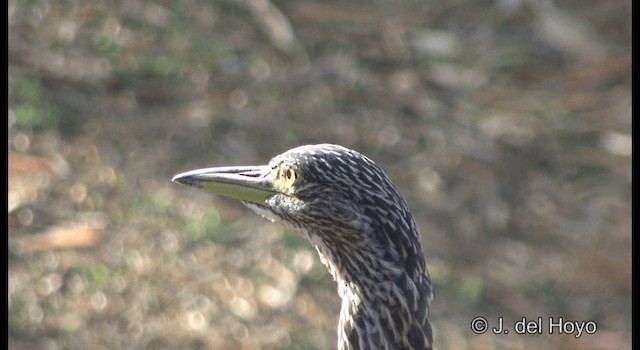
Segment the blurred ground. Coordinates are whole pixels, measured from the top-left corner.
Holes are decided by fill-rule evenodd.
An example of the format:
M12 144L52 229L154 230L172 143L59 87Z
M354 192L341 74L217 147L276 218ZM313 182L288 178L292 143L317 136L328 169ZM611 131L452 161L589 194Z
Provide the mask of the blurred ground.
M631 1L592 0L540 1L535 0L370 2L233 0L57 2L9 0L9 223L8 294L9 349L334 349L338 299L333 282L310 245L281 226L264 221L238 203L172 184L169 179L178 172L206 166L263 163L275 154L304 143L333 142L357 149L377 161L403 191L417 219L437 294L431 312L438 349L627 349L631 347ZM593 322L598 326L594 334L534 334L475 335L470 328L472 318L483 315L495 327L500 316L508 327L523 317Z

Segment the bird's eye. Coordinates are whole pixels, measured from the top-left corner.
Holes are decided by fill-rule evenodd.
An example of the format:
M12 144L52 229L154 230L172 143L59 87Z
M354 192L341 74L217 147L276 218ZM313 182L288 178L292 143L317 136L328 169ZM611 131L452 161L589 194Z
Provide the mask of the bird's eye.
M285 187L289 187L293 185L296 181L298 177L298 173L297 173L296 169L287 166L282 169L280 173L282 177L282 182Z

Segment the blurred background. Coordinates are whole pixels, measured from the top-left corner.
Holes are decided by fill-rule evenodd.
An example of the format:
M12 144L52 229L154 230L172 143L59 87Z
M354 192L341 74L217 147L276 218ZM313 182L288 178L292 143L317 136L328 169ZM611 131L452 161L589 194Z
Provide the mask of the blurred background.
M202 1L8 1L8 9L8 124L8 331L10 349L335 349L339 302L334 283L310 245L298 235L253 214L239 203L170 183L172 175L199 167L265 163L273 156L300 144L331 142L359 150L383 167L405 196L418 223L436 293L431 312L437 349L630 349L631 340L631 1L591 0L394 1L236 0ZM535 334L474 335L469 326L475 316L485 317L494 327L502 316L507 328L523 318L563 317L565 321L592 321L598 326L595 334Z

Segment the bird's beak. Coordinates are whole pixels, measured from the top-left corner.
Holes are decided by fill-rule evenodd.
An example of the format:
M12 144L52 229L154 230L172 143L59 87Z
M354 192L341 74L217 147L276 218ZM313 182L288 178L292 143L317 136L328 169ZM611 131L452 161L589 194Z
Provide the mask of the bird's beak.
M172 181L199 188L212 193L241 200L258 204L264 204L266 199L279 192L274 188L272 179L270 175L272 170L270 166L258 166L220 167L193 170L179 174L173 177Z

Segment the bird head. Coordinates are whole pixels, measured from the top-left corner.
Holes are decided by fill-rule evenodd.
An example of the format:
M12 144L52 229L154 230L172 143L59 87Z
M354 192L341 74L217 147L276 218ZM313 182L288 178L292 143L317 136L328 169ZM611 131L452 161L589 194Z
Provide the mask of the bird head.
M326 265L338 284L338 290L342 300L338 336L339 348L382 348L431 349L432 332L428 317L428 310L433 294L415 222L403 198L382 169L371 160L358 152L336 145L322 144L297 147L275 157L267 165L257 166L224 167L201 169L175 175L173 181L239 200L260 214L274 221L280 219L306 236L320 253L321 261Z
M173 181L239 200L258 213L273 221L281 220L305 235L316 246L324 263L337 280L356 283L362 278L386 278L384 271L394 276L399 271L413 271L412 275L423 274L425 270L423 254L414 220L404 200L383 170L370 159L355 151L337 145L321 144L296 147L275 157L266 165L256 166L224 167L200 169L176 175Z

